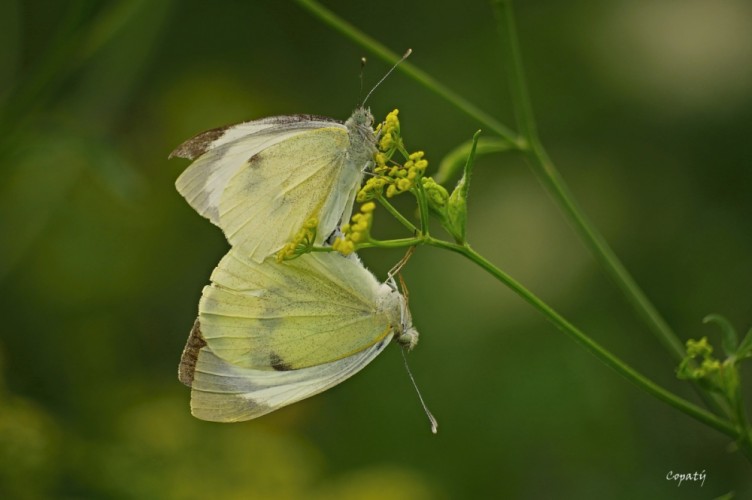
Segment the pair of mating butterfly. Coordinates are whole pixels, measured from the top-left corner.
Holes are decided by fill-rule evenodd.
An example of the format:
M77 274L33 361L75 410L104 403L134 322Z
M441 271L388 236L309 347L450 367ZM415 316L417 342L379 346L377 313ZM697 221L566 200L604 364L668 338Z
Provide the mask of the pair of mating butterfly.
M207 131L185 142L170 155L195 160L176 182L177 189L195 210L222 229L232 247L211 275L211 285L204 287L198 313L179 365L179 379L191 389L191 412L200 419L228 422L251 419L319 393L347 379L374 359L393 338L408 349L416 344L419 333L414 329L405 298L397 291L393 278L381 284L354 254L346 257L336 252L306 253L291 261L278 262L274 255L309 221L316 220L315 245L322 245L341 223L348 222L364 173L373 162L377 142L371 112L360 106L345 123L323 117L303 115L273 117Z

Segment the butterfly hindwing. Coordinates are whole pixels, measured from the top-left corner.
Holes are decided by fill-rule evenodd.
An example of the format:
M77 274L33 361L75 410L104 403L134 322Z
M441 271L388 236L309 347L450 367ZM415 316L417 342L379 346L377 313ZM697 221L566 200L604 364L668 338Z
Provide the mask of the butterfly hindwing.
M255 370L236 366L215 355L207 345L197 351L196 361L191 372L191 410L193 415L204 420L223 422L232 422L252 419L319 393L340 383L358 372L374 359L385 347L391 339L391 334L372 346L351 356L336 361L298 370L282 371Z
M258 264L233 248L222 260L212 275L212 285L205 287L198 309L204 340L216 356L238 367L260 370L295 370L339 360L366 349L390 335L399 319L399 306L397 302L388 302L393 296L388 286L380 283L357 259L344 257L335 253L307 254L291 261L281 263L271 260Z

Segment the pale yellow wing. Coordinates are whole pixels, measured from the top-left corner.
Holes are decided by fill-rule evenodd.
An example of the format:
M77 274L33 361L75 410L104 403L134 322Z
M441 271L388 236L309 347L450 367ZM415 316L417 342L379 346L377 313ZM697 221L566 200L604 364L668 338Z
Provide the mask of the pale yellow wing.
M305 131L267 148L248 159L246 165L237 171L227 184L219 205L219 223L231 245L258 262L281 249L310 218L315 217L318 221L316 244L321 244L335 228L342 217L349 200L360 184L362 167L346 162L349 137L346 128L329 127Z
M181 360L181 381L191 387L191 412L196 417L205 420L221 422L233 422L252 419L319 393L340 383L358 372L377 356L391 340L391 334L370 347L351 356L325 364L289 371L256 370L235 366L216 356L201 338L200 326L197 320Z
M212 275L212 284L204 288L199 307L199 316L205 341L215 355L235 366L259 370L292 370L323 364L351 356L379 342L393 332L395 318L399 318L399 301L384 301L394 293L387 285L383 285L355 258L346 258L336 253L306 254L294 260L281 263L271 260L259 265L234 247L222 260ZM386 304L397 311L385 311Z
M293 115L272 117L214 129L201 133L182 144L170 154L170 158L177 157L195 160L176 181L177 189L195 210L215 224L220 226L219 215L219 204L228 182L238 171L245 166L250 158L271 146L303 132L319 128L339 127L346 132L345 126L329 118L309 115Z

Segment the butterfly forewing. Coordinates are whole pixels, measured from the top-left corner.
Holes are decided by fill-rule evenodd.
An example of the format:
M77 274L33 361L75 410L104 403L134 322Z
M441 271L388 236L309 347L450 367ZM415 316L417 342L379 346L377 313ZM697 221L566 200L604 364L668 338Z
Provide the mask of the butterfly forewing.
M306 221L313 217L318 219L317 243L323 242L341 221L349 218L354 198L371 154L372 141L356 137L351 141L347 126L327 118L307 115L275 117L216 129L202 133L177 148L172 155L196 160L176 181L177 189L196 210L223 230L231 245L240 247L258 263L288 243ZM368 128L365 135L374 138Z
M316 218L318 222L315 244L321 244L335 228L341 219L351 191L355 191L362 175L357 167L344 172L349 141L346 129L330 127L306 131L268 148L247 159L247 165L237 171L227 184L219 206L219 222L231 245L236 246L256 261L262 260L285 245L309 219ZM337 186L343 176L350 188L343 193Z

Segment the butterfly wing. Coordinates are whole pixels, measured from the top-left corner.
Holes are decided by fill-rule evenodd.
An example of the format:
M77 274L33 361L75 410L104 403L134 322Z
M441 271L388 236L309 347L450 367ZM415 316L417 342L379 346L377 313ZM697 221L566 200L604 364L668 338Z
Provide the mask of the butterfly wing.
M351 194L360 184L362 167L347 162L347 151L350 141L346 129L330 127L306 131L268 148L250 158L246 166L238 171L227 185L219 206L220 223L230 243L258 262L278 250L293 238L294 234L312 217L318 218L316 244L321 244L335 228L342 217Z
M196 417L205 420L223 422L233 422L252 419L319 393L340 383L358 372L377 356L391 340L391 334L370 347L351 356L335 361L311 367L287 371L256 370L236 366L215 355L201 336L200 327L197 320L181 360L180 374L182 381L191 387L191 412Z
M351 356L372 346L391 334L395 325L395 314L389 315L384 308L384 293L391 293L388 285L382 285L356 258L347 258L335 253L306 254L294 260L281 263L271 260L259 265L234 247L221 261L211 276L212 284L204 288L199 305L199 317L205 341L215 355L235 366L249 369L287 371L323 364Z
M229 180L245 163L253 155L288 138L311 129L331 127L346 127L329 118L309 115L296 115L272 117L213 129L199 134L183 143L170 154L169 158L177 157L195 160L176 181L176 187L194 209L215 224L219 225L219 204L221 196Z
M334 229L341 219L350 217L345 212L352 207L351 201L361 181L363 166L347 161L350 142L347 128L342 124L325 118L302 115L260 120L206 132L195 137L177 148L172 155L196 160L176 181L177 189L196 210L221 228L232 245L240 248L258 262L283 247L310 217L319 218L316 244L320 244Z

